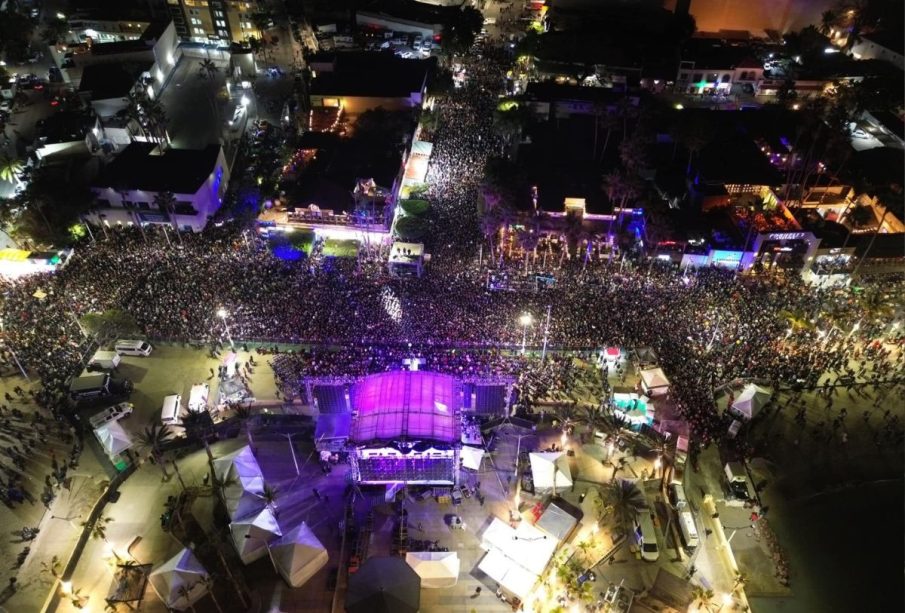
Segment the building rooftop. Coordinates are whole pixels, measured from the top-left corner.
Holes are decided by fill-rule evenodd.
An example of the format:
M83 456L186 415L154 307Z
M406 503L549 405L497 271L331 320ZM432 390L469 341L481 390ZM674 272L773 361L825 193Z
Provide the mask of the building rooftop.
M152 62L123 62L119 63L106 63L89 65L84 67L78 91L90 94L91 100L102 100L114 98L123 98L127 97L141 75L151 69Z
M97 43L93 44L90 51L91 55L102 56L150 51L153 45L153 41L148 41L138 39L134 40L129 40L109 42Z
M176 194L195 194L214 170L220 151L220 145L212 144L201 150L177 149L169 149L162 154L153 154L157 146L152 143L134 142L129 145L109 164L105 167L93 185L96 187L120 189L140 190L152 192L170 191Z
M312 80L310 94L318 95L389 97L406 97L421 90L426 80L428 73L435 65L435 60L414 60L398 58L389 53L345 53L337 55L335 71L320 74Z
M39 121L37 125L37 135L42 145L49 145L83 140L92 124L91 117L79 111L60 111L50 115L44 119Z
M686 42L681 53L681 60L695 62L696 69L717 68L734 68L738 67L751 68L763 68L763 63L757 61L755 51L746 44L730 44L718 39L695 38Z

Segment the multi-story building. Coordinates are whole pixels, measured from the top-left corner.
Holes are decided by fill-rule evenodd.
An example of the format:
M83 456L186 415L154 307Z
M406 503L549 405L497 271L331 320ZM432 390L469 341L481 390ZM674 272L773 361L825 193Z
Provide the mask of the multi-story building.
M203 43L213 43L226 45L230 43L240 43L252 37L261 39L262 33L253 21L253 14L259 11L257 0L167 0L168 6L179 36L184 40Z
M218 145L212 145L200 150L176 149L171 148L161 152L154 143L134 142L105 167L92 186L98 207L85 216L90 223L111 225L160 224L175 226L182 230L201 231L220 206L229 180L229 171L222 148ZM171 210L161 210L154 198L161 192L173 193L175 204Z

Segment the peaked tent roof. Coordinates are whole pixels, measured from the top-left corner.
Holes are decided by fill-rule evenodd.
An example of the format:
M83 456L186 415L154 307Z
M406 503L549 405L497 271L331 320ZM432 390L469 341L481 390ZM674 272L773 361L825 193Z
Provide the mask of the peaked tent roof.
M420 598L421 578L405 561L397 557L375 557L366 560L359 570L349 578L348 587L346 594L346 613L416 613L420 608Z
M325 548L306 524L302 522L269 545L270 556L275 568L291 587L299 587L306 583L312 576L327 564L329 557Z
M181 611L187 609L207 593L207 588L203 581L209 574L189 549L184 549L175 556L150 573L149 580L154 590L169 609Z
M132 447L133 442L130 436L121 426L118 421L111 421L96 429L95 433L105 452L110 456L114 456Z
M769 400L771 396L771 391L755 384L748 384L739 396L732 404L731 408L738 414L747 419L753 418L763 407Z
M225 456L213 460L215 477L222 482L227 476L230 469L235 466L235 476L253 476L262 474L260 467L250 447L246 445L235 451Z
M573 483L567 457L563 452L531 452L529 457L535 489L541 490L556 487L570 487Z
M228 484L223 490L224 502L230 517L233 520L257 513L264 509L265 503L263 497L264 481L262 476L253 476L249 477L238 477L235 481Z
M230 530L234 545L244 564L248 564L267 555L267 545L283 534L272 511L267 507L259 512L237 520L230 524Z
M457 552L408 552L406 556L405 562L414 569L421 579L421 586L425 588L446 588L456 585L460 569L460 561Z
M460 457L464 468L474 470L480 470L482 460L485 453L483 449L472 447L466 445L461 448L460 453Z
M663 371L661 367L657 367L640 371L640 376L647 389L654 389L669 386L670 382Z

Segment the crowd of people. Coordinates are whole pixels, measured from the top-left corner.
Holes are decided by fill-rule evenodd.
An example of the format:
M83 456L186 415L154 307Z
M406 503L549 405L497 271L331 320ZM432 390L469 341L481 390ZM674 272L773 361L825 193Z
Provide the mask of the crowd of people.
M91 347L76 321L86 313L119 310L129 314L149 338L201 342L223 341L228 329L234 339L347 347L337 351L312 351L281 358L275 366L291 394L301 376L358 375L399 366L405 358L421 357L425 368L467 376L522 373L534 359L515 355L523 340L536 349L546 338L552 350L594 351L604 346L653 347L673 382L673 398L703 443L718 438L726 429L714 411L713 390L728 380L751 377L780 386L812 387L827 381L876 381L892 379L902 369L902 350L878 355L869 371L849 372L865 343L886 336L901 343L905 329L888 329L888 321L866 313L865 297L832 288L816 289L792 274L738 275L736 271L710 268L682 272L669 267L623 267L600 263L563 267L552 285L537 291L493 291L487 287L485 273L476 267L477 210L475 205L484 161L502 144L494 134L491 117L506 65L504 52L489 48L466 66L466 83L443 101L428 178L434 218L435 254L424 278L397 280L378 267L357 268L354 261L339 258L325 266L277 258L254 232L226 224L171 244L158 234L119 229L80 247L60 271L5 283L2 307L4 353L40 376L49 395L62 393L67 378L78 371ZM537 366L523 386L544 393L552 386L565 387L569 381L566 368ZM902 290L902 279L885 278L861 283L894 294ZM502 262L518 275L520 262ZM534 316L529 325L520 323L525 312Z

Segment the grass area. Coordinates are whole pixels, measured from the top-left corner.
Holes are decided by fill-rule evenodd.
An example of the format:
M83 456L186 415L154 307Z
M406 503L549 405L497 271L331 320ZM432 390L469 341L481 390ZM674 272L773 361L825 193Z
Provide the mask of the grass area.
M297 231L282 235L272 235L268 240L271 250L277 258L288 260L295 260L310 256L315 239L314 231ZM325 256L352 258L357 257L358 247L357 241L353 240L327 239L324 244L323 252Z
M323 252L325 256L344 257L353 258L357 256L358 250L358 242L354 240L349 240L327 239L324 244Z

